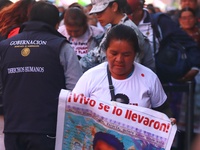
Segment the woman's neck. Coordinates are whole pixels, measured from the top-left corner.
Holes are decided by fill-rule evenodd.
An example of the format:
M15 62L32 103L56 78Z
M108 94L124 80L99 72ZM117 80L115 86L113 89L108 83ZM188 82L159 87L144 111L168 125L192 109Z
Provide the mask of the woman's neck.
M133 65L131 69L128 73L121 75L123 74L120 75L113 73L110 71L111 72L111 76L116 79L119 80L123 80L128 78L133 74L134 70L134 66Z
M114 19L112 23L110 24L114 25L119 24L119 23L124 16L124 14L122 13L116 13L116 15L112 17L114 18Z

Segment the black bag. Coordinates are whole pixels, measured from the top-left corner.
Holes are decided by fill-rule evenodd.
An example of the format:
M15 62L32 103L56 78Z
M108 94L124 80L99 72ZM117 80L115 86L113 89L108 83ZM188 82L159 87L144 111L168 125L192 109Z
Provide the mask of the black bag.
M160 46L158 47L159 51L158 52L154 54L155 58L156 70L156 72L161 82L176 82L182 77L193 67L200 67L200 50L197 44L189 35L176 25L176 23L172 21L170 17L162 13L151 14L152 26L154 34L154 49L156 49L155 44L155 37L157 37L159 41Z
M163 82L175 82L190 70L191 66L189 61L188 60L185 47L183 47L180 43L169 40L169 41L166 42L159 47L159 52L155 54L155 60L156 68L156 72L162 83Z

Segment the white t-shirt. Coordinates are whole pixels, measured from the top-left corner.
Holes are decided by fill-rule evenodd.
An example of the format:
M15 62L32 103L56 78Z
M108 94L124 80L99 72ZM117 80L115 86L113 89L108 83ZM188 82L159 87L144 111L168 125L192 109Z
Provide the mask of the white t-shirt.
M64 25L60 27L59 27L58 31L66 37L69 42L70 42L72 47L76 53L78 57L79 56L82 57L88 53L88 44L87 44L90 37L91 37L89 29L82 35L79 37L77 37L75 38L68 35L65 25Z
M126 79L123 80L119 80L112 78L113 85L115 90L115 95L119 95L120 98L125 97L129 99L129 104L134 105L140 106L148 108L155 108L161 106L165 101L167 97L157 76L155 73L146 67L142 65L135 62L134 63L134 71L132 75ZM107 74L107 62L105 62L95 67L90 69L84 73L77 83L73 91L73 93L79 94L83 94L87 97L90 97L91 99L105 101L109 101L111 100L111 96L109 88L109 84Z
M95 26L90 25L84 34L78 37L71 37L68 33L65 25L63 25L59 27L58 32L59 32L66 37L66 39L70 42L72 47L78 56L82 57L86 55L88 52L89 51L95 47L98 46L99 43L97 42L98 38L100 38L104 33L104 31L100 29Z

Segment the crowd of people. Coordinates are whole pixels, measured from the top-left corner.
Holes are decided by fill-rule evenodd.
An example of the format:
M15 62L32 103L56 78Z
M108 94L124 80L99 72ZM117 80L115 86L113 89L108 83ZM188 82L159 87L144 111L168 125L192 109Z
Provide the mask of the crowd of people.
M58 100L60 89L66 89L78 94L82 94L96 100L115 101L127 104L140 106L156 110L166 114L171 120L173 125L179 121L171 107L174 103L167 98L167 95L162 86L162 82L156 74L155 55L158 51L159 44L159 39L154 37L154 33L151 22L151 15L162 11L152 5L145 5L145 0L91 0L91 4L84 6L74 3L67 7L56 6L51 3L46 1L22 0L13 3L8 0L2 0L0 4L0 65L1 69L0 78L0 105L1 113L4 117L4 141L6 150L50 150L55 148L55 139L57 118ZM176 13L170 15L170 21L176 23L177 27L187 33L196 43L200 51L200 11L196 0L180 0L181 9ZM198 101L200 96L200 76L198 67L193 66L184 76L176 80L182 82L194 81L195 88L194 92L196 111L195 110L196 119L200 114L200 106ZM196 150L200 135L197 131L192 150ZM174 147L178 149L184 149L183 144L179 144ZM109 89L111 84L114 89ZM179 137L179 141L183 140Z

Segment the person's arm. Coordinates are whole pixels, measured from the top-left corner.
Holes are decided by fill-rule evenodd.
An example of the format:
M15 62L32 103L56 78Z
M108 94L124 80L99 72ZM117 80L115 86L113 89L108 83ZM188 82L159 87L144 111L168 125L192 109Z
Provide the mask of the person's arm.
M191 68L191 70L190 70L178 81L183 82L190 81L194 80L195 76L198 74L199 70L198 68L193 68L195 67Z
M161 112L165 114L170 118L174 117L173 116L171 109L170 109L168 100L166 100L161 106L154 108L151 109Z
M106 60L106 55L103 49L104 49L103 46L106 39L107 34L105 34L107 33L103 34L99 37L98 42L100 42L100 43L96 48L95 46L92 50L91 48L88 53L79 60L80 63L83 70L83 72L84 72L93 67L98 65Z
M98 65L103 62L101 55L102 55L101 52L101 50L99 46L96 47L88 52L88 53L79 60L81 66L83 70L83 72L87 71L89 69Z
M162 104L162 105L156 108L151 108L154 110L161 112L165 114L170 118L171 122L172 125L176 124L176 120L173 116L173 114L169 106L169 104L167 100Z
M72 47L68 43L64 43L61 48L60 55L60 61L63 66L64 70L66 89L69 90L73 90L79 78L80 78L82 74L82 70L77 57Z
M176 119L175 119L171 110L169 106L169 102L166 100L161 106L154 108L151 109L161 112L165 114L170 118L171 122L172 125L176 124Z
M153 81L153 77L151 81L152 83L151 90L152 88L151 95L151 105L152 109L163 113L167 115L169 117L173 117L172 114L171 109L170 111L169 103L167 99L167 95L166 94L158 77L156 77Z
M151 89L152 89L151 100L152 109L163 113L167 115L170 119L172 124L175 124L177 119L173 118L173 114L171 110L169 105L169 101L167 99L167 95L166 95L161 83L159 79L158 78L157 76L153 82L153 78L151 81L153 83Z

